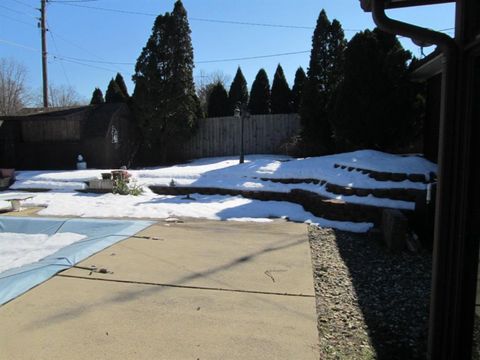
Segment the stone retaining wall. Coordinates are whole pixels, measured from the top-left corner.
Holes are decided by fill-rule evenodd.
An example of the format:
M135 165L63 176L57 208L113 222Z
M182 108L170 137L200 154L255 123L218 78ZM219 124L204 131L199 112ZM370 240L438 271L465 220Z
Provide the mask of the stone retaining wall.
M252 199L267 201L286 201L302 205L305 210L310 212L316 216L331 220L359 222L373 222L375 225L379 225L381 218L381 212L382 208L366 205L348 203L342 200L330 199L309 191L298 189L294 189L289 192L255 191L231 189L200 187L152 186L149 188L154 192L161 195L185 195L197 193L203 195L220 195L241 196Z

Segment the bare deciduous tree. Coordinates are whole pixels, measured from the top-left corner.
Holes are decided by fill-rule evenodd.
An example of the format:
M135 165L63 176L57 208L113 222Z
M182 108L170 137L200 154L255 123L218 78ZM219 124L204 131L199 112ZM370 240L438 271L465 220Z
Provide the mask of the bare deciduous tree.
M55 108L69 107L76 106L85 105L88 103L86 99L82 98L80 94L71 86L62 85L58 85L50 83L48 87L48 92L49 106ZM37 96L37 106L41 107L43 104L43 100L42 94L40 90Z
M15 59L0 58L0 115L4 116L14 114L22 108L27 100L27 95L25 83L27 72L24 65L14 60Z
M196 86L197 90L196 91L202 107L202 111L206 112L207 110L208 97L213 88L216 84L220 83L226 88L229 83L231 82L231 77L219 70L211 73L206 73L205 71L201 70L199 75L197 77Z

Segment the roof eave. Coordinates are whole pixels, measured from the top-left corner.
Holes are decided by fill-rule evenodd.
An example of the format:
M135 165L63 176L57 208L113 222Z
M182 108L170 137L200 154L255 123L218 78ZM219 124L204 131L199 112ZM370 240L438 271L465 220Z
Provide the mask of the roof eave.
M408 7L418 6L431 5L456 2L453 0L385 0L385 9L390 9ZM366 12L371 12L371 4L372 0L360 0L360 4L362 9Z
M410 80L417 82L422 82L435 76L439 74L443 71L443 66L445 59L443 54L441 52L430 60L421 65L410 73Z

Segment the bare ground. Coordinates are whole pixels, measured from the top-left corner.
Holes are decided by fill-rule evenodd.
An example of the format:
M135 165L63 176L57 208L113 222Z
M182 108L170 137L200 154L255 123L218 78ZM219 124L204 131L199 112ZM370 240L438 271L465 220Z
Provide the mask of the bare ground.
M383 245L365 235L354 234L330 229L322 229L311 226L308 231L312 253L318 320L320 359L386 359L391 360L424 359L426 355L431 272L431 257L428 253L414 254L406 252L399 254L389 254Z

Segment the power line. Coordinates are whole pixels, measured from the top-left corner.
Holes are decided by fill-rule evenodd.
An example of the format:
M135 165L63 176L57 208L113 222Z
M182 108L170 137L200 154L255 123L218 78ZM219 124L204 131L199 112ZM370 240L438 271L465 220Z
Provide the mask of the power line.
M193 17L189 17L190 21L206 22L213 23L227 24L249 26L283 28L312 30L316 27L308 26L290 25L267 23L262 23L230 20L214 19ZM143 16L156 17L158 14L146 12L127 10L85 5L81 5L77 3L99 1L97 0L50 0L49 3L54 3L83 8L91 9L100 11ZM356 32L363 31L360 29L354 29L344 28L343 32ZM454 28L440 29L439 31L446 31L453 30Z
M31 15L21 11L10 8L3 5L0 5L0 7L12 12L23 15L31 16Z
M238 25L255 26L268 27L283 28L302 29L313 30L314 28L315 27L305 26L288 25L276 24L261 23L247 22L227 20L210 19L202 18L191 17L188 19L192 21L207 22L214 23L229 24Z
M290 52L273 54L263 55L245 57L235 58L222 59L212 60L196 61L197 64L208 63L214 63L225 62L238 61L249 60L265 58L277 57L284 56L300 54L310 53L310 50L303 50L305 51Z
M57 1L52 1L50 2L65 3L78 3L91 2L95 2L100 0L55 0Z
M68 85L71 86L71 84L68 76L63 63L61 60L60 64L64 75ZM54 45L56 51L59 53L58 47L56 43L55 39L52 32L48 31ZM48 30L50 30L50 27L47 21L47 24Z
M62 56L63 58L67 58L73 60L87 62L94 62L107 64L114 65L131 65L135 63L118 63L106 61L105 59L99 56L95 53L75 43L56 32L54 32L49 27L49 31L54 33L55 37L82 51L91 55L97 59L99 60L86 60L78 58L70 57L66 56ZM118 71L116 72L122 72L121 68L116 67L114 68Z
M147 16L155 17L157 15L150 13L141 12L135 11L131 11L118 9L99 7L69 3L67 3L63 1L58 1L52 0L48 2L51 3L60 4L68 6L84 8L98 10L102 11L119 13L126 14L140 15Z
M197 64L238 61L258 59L263 58L267 58L294 55L308 53L311 51L309 50L303 50L305 51L290 52L262 55L245 57L235 58L222 59L210 60L196 61ZM120 62L104 61L88 59L57 55L51 55L55 59L76 63L87 66L87 63L105 64L116 65L135 65L135 62ZM0 41L13 45L21 47L28 48L24 46L20 44L14 43L4 40L0 39ZM97 68L110 71L114 71L113 70L97 66L94 66ZM34 51L40 51L37 49L33 49ZM32 50L32 48L28 49Z
M225 62L237 61L258 59L285 56L301 54L310 53L310 50L302 50L304 51L289 52L277 53L273 54L250 56L246 57L230 58L221 59L207 60L195 61L196 64L214 63ZM135 62L123 62L103 61L81 58L71 57L67 56L63 56L63 58L75 61L87 63L93 63L115 65L135 65Z
M250 26L265 27L284 28L299 29L312 30L315 28L310 26L288 25L281 24L263 23L250 22L229 20L189 17L189 21L194 21L216 23L238 25ZM50 3L54 3L77 7L109 12L124 14L139 15L144 16L155 17L159 14L155 14L146 12L126 10L121 9L100 7L84 5L76 4L65 1L51 0ZM357 29L344 29L344 31L360 31Z
M30 23L24 22L26 21L19 20L15 18L13 18L7 15L1 14L0 15L0 16L8 19L15 22L23 24L29 26L37 28L37 26Z
M58 55L49 54L49 58L50 57L54 60L68 62L88 67L104 70L106 71L115 73L117 71L115 71L111 69L94 65L83 63L80 61L74 60ZM0 43L3 43L12 46L25 49L31 51L39 53L43 52L39 49L35 48L18 43L4 39L0 38Z
M83 63L78 61L72 60L59 56L53 56L54 59L72 63L80 65L87 67L98 69L110 72L111 73L116 73L116 71L111 69L94 65Z
M13 1L22 5L26 7L32 8L36 10L38 10L37 8L29 4L19 0L10 0Z
M0 38L0 43L2 43L17 47L32 51L38 52L42 52L40 50L35 48L31 47L21 44L7 40L3 39Z
M90 63L106 64L113 65L135 65L135 63L133 62L117 62L109 61L97 60L78 58L74 57L64 56L64 58L72 60Z

